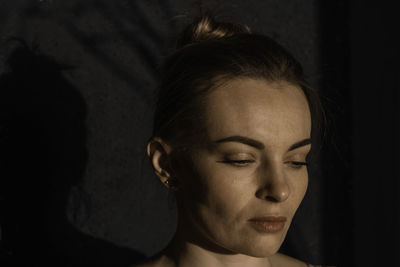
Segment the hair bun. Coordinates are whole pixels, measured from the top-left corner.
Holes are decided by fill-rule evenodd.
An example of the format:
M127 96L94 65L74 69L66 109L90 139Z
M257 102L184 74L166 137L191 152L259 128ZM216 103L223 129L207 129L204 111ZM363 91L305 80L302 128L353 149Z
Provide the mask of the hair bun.
M224 37L228 37L236 34L251 33L250 29L246 26L238 24L222 22L218 22L212 14L206 14L196 19L184 29L177 43L177 48L180 48L189 44L210 40L223 38Z

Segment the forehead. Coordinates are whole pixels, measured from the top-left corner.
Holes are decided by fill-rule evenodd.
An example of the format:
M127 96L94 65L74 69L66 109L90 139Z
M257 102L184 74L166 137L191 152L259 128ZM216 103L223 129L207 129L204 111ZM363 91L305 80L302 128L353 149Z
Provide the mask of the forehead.
M205 114L206 131L209 138L213 140L226 137L233 135L243 135L252 138L254 138L271 145L289 145L302 139L310 138L311 124L311 119L308 104L305 95L299 87L286 82L270 82L263 80L249 79L238 79L232 80L219 87L214 90L207 96Z

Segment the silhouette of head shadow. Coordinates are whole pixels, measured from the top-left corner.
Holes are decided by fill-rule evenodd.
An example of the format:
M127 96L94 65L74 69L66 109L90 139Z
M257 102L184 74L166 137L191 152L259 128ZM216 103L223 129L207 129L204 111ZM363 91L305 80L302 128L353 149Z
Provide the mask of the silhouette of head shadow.
M8 68L0 78L0 195L1 255L7 263L34 265L38 263L51 263L55 266L76 266L89 264L96 265L125 266L142 259L144 255L126 248L121 248L109 242L85 234L76 229L68 220L66 209L71 188L79 185L84 175L88 157L86 145L86 129L85 122L87 110L85 101L81 95L63 75L62 71L69 67L58 64L50 58L39 53L22 42L7 58L6 64Z

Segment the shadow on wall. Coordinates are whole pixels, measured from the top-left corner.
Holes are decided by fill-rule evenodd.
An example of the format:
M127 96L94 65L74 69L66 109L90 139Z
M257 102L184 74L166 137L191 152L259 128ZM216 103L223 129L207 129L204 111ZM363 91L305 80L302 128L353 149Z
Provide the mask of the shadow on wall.
M88 155L86 147L86 130L85 125L86 105L81 95L61 74L63 67L57 64L47 57L39 54L22 43L10 55L6 62L9 68L0 78L0 182L1 264L25 264L30 265L51 263L52 266L73 266L89 264L97 265L126 266L142 259L143 255L130 249L118 247L112 243L89 236L79 231L69 222L66 212L68 197L72 187L78 186L82 179L85 171Z

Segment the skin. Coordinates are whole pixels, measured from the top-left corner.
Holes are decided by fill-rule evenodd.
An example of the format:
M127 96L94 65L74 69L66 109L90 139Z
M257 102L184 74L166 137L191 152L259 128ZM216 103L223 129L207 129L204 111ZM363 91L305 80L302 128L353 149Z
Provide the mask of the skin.
M204 136L187 151L181 164L172 164L174 148L158 137L148 143L148 154L151 159L155 172L163 183L168 179L174 183L166 186L176 192L179 214L177 232L168 247L150 260L138 266L261 266L306 266L302 261L277 253L285 237L291 221L306 192L308 181L308 172L304 163L311 146L306 140L310 139L311 125L311 118L306 98L300 88L284 81L271 83L264 80L245 78L230 81L210 92L207 97L203 111ZM249 223L249 219L262 216L283 216L287 219L283 229L273 233L260 232ZM240 136L246 139L231 138L232 136Z

